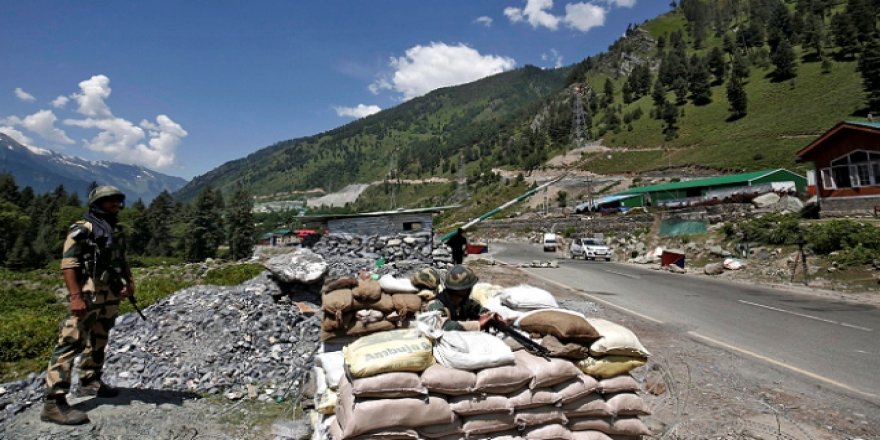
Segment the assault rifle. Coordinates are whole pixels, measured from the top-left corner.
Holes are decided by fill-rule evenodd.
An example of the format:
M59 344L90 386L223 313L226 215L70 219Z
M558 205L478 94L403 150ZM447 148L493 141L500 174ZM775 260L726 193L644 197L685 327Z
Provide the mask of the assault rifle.
M135 310L142 319L142 320L146 321L148 320L141 310L137 304L137 300L133 293L131 292L127 298ZM123 288L127 287L127 282L124 278L120 278Z
M487 321L486 326L487 328L491 328L512 338L524 347L526 350L535 355L549 360L550 351L545 347L535 342L529 338L500 320L493 318Z
M90 237L86 241L92 252L91 259L86 261L87 265L87 270L91 275L93 280L97 280L99 276L102 280L106 282L110 271L115 272L117 278L123 289L127 287L127 281L121 272L119 268L114 267L105 269L98 275L98 271L101 261L100 253L101 253L98 243ZM140 317L145 321L148 320L137 304L138 303L133 293L126 297Z

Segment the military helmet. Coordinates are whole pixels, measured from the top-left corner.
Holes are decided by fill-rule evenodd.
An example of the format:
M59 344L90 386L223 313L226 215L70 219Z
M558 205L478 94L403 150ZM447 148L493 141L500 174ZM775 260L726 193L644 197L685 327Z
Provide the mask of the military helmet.
M99 186L95 188L89 193L88 202L90 206L94 204L103 198L116 196L121 197L124 201L125 195L119 189L113 186Z
M441 278L437 271L429 266L414 273L410 276L410 280L415 286L427 289L434 290L439 287Z
M452 290L464 290L472 288L478 281L478 277L471 269L461 265L454 265L448 272L446 278L446 288Z

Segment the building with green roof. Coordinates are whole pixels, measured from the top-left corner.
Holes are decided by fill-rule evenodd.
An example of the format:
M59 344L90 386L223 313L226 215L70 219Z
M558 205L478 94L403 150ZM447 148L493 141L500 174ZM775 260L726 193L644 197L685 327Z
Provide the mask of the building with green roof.
M797 192L803 193L806 188L807 181L805 176L780 168L700 179L675 182L632 188L617 194L622 195L635 195L641 197L632 197L623 201L624 206L632 207L656 205L675 200L684 200L708 196L713 191L731 190L739 188L757 187L761 184L771 188L774 183L792 182Z

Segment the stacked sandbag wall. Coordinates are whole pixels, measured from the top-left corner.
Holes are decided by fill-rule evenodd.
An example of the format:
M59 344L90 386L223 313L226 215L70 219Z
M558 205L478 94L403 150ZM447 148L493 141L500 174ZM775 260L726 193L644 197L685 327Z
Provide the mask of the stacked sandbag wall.
M326 383L324 389L337 388L336 392L326 391L319 401L337 401L333 416L325 403L323 413L327 416L316 430L314 439L490 439L633 439L651 433L639 417L651 414L638 392L640 386L628 371L644 364L649 354L631 331L615 323L548 306L545 296L528 286L517 286L513 295L505 295L505 289L482 285L476 295L482 300L504 305L514 327L549 351L547 358L536 356L502 335L474 332L434 332L423 329L425 313L418 318L419 328L393 330L364 337L345 347L343 356L322 353L323 368L345 372L336 384ZM523 301L531 293L537 301ZM327 367L331 357L336 366Z

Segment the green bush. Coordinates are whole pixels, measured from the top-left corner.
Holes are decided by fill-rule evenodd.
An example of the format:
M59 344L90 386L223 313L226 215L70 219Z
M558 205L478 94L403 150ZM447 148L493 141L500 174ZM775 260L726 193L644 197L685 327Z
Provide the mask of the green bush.
M832 252L854 247L860 244L867 249L880 250L880 231L877 227L867 224L851 220L834 220L812 226L806 236L811 249L820 254L827 254Z
M781 245L785 244L790 245L796 243L800 235L799 218L793 214L768 214L761 217L727 226L725 226L724 231L726 235L731 236L741 233L743 241L777 245Z
M242 264L228 265L208 271L204 278L204 284L225 285L237 285L255 277L265 269L262 265L250 263Z

